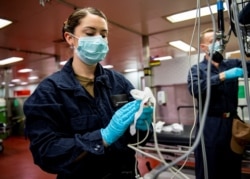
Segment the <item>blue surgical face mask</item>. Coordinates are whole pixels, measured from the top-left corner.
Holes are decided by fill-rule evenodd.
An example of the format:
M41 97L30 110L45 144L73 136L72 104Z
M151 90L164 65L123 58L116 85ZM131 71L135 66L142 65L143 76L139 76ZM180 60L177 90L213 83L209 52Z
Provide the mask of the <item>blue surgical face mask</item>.
M219 41L217 41L214 43L214 47L212 50L213 44L211 44L213 43L209 44L208 49L209 47L209 53L212 52L213 53L217 51L217 52L221 52L222 51L221 46Z
M82 62L86 63L88 65L93 65L105 59L107 52L108 54L109 48L107 42L102 36L85 36L83 37L78 38L78 46L75 50L76 53Z
M214 44L214 48L212 49L213 44L211 44L208 46L209 50L209 55L211 51L212 53L212 60L217 63L221 63L223 61L223 57L221 53L222 53L223 49L222 50L222 46L221 46L219 41L216 41Z

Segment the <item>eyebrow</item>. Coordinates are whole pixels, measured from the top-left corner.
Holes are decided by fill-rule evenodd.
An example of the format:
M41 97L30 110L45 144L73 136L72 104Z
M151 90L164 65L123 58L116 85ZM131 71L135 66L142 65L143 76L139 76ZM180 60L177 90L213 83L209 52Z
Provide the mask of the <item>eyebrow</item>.
M98 29L94 27L88 26L83 28L85 29L83 30L88 30L89 29L97 31ZM108 30L106 29L102 29L101 32L109 33L108 32Z

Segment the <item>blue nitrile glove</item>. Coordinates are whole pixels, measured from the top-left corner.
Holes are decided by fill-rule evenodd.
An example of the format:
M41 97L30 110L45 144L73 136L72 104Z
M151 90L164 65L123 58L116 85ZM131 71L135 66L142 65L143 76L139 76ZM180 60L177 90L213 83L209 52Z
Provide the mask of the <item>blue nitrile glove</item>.
M101 129L101 134L103 139L106 144L110 145L123 135L124 133L132 122L134 121L134 116L137 111L138 111L140 106L141 100L135 100L126 104L118 110L116 111L107 127L103 129Z
M228 80L226 79L231 79L241 77L243 77L243 72L242 68L235 67L235 68L230 69L224 72L225 74L225 79Z
M142 130L144 131L148 130L150 125L151 125L152 121L153 107L149 106L146 107L145 108L144 106L143 111L141 115L137 120L136 125L136 129Z

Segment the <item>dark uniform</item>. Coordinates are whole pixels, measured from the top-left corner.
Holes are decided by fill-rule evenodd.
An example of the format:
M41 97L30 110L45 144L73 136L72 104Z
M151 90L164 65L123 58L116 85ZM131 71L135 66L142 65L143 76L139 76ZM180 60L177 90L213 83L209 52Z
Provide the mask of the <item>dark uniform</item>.
M234 79L226 80L222 82L219 78L219 73L223 72L234 67L242 67L241 61L236 59L232 59L228 60L223 60L219 66L219 68L217 68L211 64L211 89L210 100L203 133L204 137L207 163L209 179L220 179L224 178L241 179L241 160L242 156L232 152L230 146L232 123L233 117L237 114L238 100L238 78ZM198 85L200 85L202 104L203 109L206 98L207 82L207 75L208 61L205 59L199 63L199 76L198 76L197 65L192 66L191 70L192 78L191 77L190 72L188 76L188 87L191 94L192 94L192 82L193 84L193 95L198 101L199 91ZM204 179L204 171L201 144L199 144L195 151L195 163L196 179ZM199 129L199 119L197 119L197 129ZM250 64L248 64L248 69L250 69ZM200 76L200 81L197 80Z
M72 66L72 58L61 70L42 81L34 92L24 103L24 111L26 118L26 122L25 126L27 135L30 140L30 149L33 155L34 162L47 172L58 174L58 179L91 179L104 179L123 178L130 179L135 178L135 151L127 147L127 144L136 142L136 136L131 136L128 130L118 141L106 148L104 147L100 130L108 125L113 115L118 108L113 105L111 97L118 94L127 94L129 102L133 100L130 94L130 90L134 88L129 81L120 74L114 71L105 69L99 64L97 65L94 82L94 93L95 97L92 97L80 84L76 78ZM146 132L141 132L140 138L144 138ZM77 158L83 153L83 157Z

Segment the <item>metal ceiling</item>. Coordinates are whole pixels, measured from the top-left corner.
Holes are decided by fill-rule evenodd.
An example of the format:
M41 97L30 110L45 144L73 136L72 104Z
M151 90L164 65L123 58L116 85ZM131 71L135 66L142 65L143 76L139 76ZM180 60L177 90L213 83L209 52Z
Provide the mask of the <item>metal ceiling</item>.
M190 44L195 22L195 19L173 24L164 19L164 16L192 9L196 9L197 5L197 1L191 0L130 0L123 1L119 0L48 0L43 1L39 0L27 0L23 1L17 0L2 0L0 3L0 18L5 18L13 21L14 23L0 30L0 59L15 56L25 57L23 61L7 66L1 67L1 71L8 69L12 72L11 78L19 78L23 81L27 81L27 77L31 75L38 75L41 80L62 67L58 63L71 57L72 51L66 43L62 39L61 29L63 23L72 12L76 8L91 6L98 8L104 12L109 20L109 43L110 51L107 57L103 63L104 65L109 64L113 65L115 70L122 72L127 68L135 68L142 70L148 57L145 54L145 49L142 44L149 44L149 56L160 56L171 55L175 57L185 56L189 55L168 45L168 42L174 40L182 40ZM212 27L211 21L211 16L201 17L199 28L202 30L208 27ZM236 37L232 36L226 48L227 51L233 51L239 49ZM25 74L21 74L16 71L22 68L32 68L33 72ZM229 24L228 12L224 12L224 19L226 32L229 28ZM197 39L198 35L197 26L192 45L197 48ZM200 7L206 6L206 1L200 1ZM0 82L3 81L3 71L1 74ZM215 4L217 0L211 0L210 3Z

